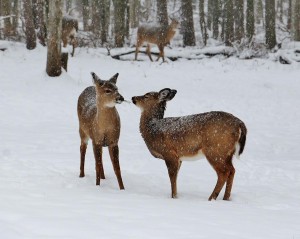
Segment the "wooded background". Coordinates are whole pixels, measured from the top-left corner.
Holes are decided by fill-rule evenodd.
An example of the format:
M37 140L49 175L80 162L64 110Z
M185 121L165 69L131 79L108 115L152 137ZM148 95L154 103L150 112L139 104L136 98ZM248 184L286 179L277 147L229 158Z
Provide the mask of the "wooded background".
M170 21L169 17L177 18L181 23L180 33L182 37L176 44L180 46L204 46L214 39L229 46L236 44L253 44L259 41L257 36L263 34L264 43L267 49L272 49L285 40L291 40L300 41L300 0L294 0L96 0L92 1L88 0L55 0L56 4L52 5L61 10L63 14L78 19L79 23L78 41L80 46L100 47L108 45L112 47L134 46L136 35L135 29L141 24L148 23L157 23L165 26ZM36 45L36 39L46 38L47 30L51 28L48 14L56 10L49 7L50 0L0 0L0 39L27 42L27 49L34 49ZM52 21L52 24L58 24L59 21Z

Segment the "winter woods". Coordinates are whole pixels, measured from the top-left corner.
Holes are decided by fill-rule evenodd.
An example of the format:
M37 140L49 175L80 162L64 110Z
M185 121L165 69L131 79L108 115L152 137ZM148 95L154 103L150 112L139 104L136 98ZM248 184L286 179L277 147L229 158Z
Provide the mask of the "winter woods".
M300 2L296 0L227 0L158 0L154 1L146 0L101 0L93 1L89 0L79 1L61 0L59 4L48 0L0 0L0 39L26 42L27 49L34 49L37 41L44 46L48 40L48 48L59 50L60 46L51 46L54 41L58 45L60 35L59 30L62 16L69 16L79 21L78 45L85 47L133 47L136 43L136 30L139 25L148 23L166 26L170 23L170 18L176 18L180 23L180 28L173 44L177 46L193 46L200 47L211 46L212 44L219 45L233 46L239 49L244 48L264 48L271 51L283 42L300 40ZM60 10L62 14L55 14Z

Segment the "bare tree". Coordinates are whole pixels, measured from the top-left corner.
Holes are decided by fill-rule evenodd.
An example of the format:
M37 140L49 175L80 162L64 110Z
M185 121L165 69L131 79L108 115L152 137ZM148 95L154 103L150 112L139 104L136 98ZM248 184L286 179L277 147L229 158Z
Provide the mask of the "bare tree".
M194 28L193 15L192 0L181 0L182 16L183 20L181 24L182 31L183 35L183 45L186 46L194 46L195 44L195 35Z
M6 37L13 35L12 26L11 17L7 17L10 16L11 16L11 1L9 0L2 0L2 14L7 18L4 18L4 27L3 32Z
M122 0L113 0L114 8L114 18L115 42L115 46L118 47L123 47L126 33L125 32L125 17L126 5L126 1Z
M276 40L275 21L276 17L275 4L275 0L266 0L265 5L265 11L266 33L266 44L268 49L273 49L276 45Z
M253 37L255 32L254 11L254 1L252 0L247 0L246 18L246 35L249 40L251 40Z
M100 38L101 26L101 17L100 10L101 12L100 6L102 1L100 0L96 0L92 1L92 31L98 39Z
M296 41L300 41L300 1L298 0L294 0L293 2L292 9L293 7L292 20L293 25L292 32L293 33L292 35L294 40Z
M84 31L88 31L89 29L88 23L89 15L89 9L90 11L89 4L89 0L82 0L82 11L83 25L83 29Z
M240 41L244 36L244 1L239 0L235 0L235 35L235 40Z
M206 20L205 20L204 3L206 1L202 0L199 0L199 15L200 25L202 36L203 42L206 47L208 37L207 30Z
M100 0L100 15L101 33L101 43L103 44L107 42L108 31L109 27L110 7L110 0Z
M288 0L288 13L287 28L289 30L291 30L292 26L292 0Z
M255 13L256 22L257 24L261 24L263 21L264 16L263 11L263 4L262 0L257 0L255 6L256 12L255 10L256 15Z
M48 75L54 77L54 76L58 76L62 73L61 66L61 43L62 21L62 0L52 0L50 1L49 2L49 9L48 32L48 39L47 44L48 48L47 53L47 60L46 71Z
M31 0L24 0L24 12L25 26L26 44L26 48L30 50L35 49L36 45L36 34L35 30L33 14L32 9L32 4Z
M226 23L225 26L225 42L226 46L232 46L232 42L234 41L234 22L233 5L233 0L227 0L225 4Z
M160 25L166 27L168 24L168 19L167 4L167 0L158 0L157 3L157 18Z
M130 0L130 25L133 29L134 28L138 27L139 23L139 16L140 4L140 0Z
M219 35L219 26L220 10L220 1L218 0L211 0L212 8L212 23L213 37L214 39L218 39Z

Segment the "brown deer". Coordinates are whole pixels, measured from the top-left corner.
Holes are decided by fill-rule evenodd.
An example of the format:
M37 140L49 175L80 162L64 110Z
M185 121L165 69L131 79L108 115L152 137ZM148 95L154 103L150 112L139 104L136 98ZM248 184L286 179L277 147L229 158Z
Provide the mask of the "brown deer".
M164 53L164 48L168 43L169 45L170 41L174 36L176 32L176 28L178 27L179 23L176 19L172 19L170 24L166 26L155 26L143 25L138 28L137 35L137 39L135 56L135 60L137 60L137 56L140 48L144 42L147 42L147 45L146 52L152 62L151 52L150 50L151 48L150 43L155 44L158 46L159 50L159 55L156 61L158 61L162 56L163 62L165 62Z
M233 154L239 155L243 152L246 140L246 136L247 130L245 125L242 121L231 114L224 112L216 111L180 117L176 117L164 118L164 112L166 108L166 102L173 99L177 91L166 88L158 92L149 92L142 96L134 96L131 101L141 109L140 130L142 136L149 150L154 157L165 160L170 179L172 192L171 197L176 199L177 193L177 188L176 184L178 172L180 168L182 161L194 160L202 156L206 157L208 161L215 170L217 174L218 178L216 185L208 200L216 199L226 182L226 188L223 200L229 200L235 172L232 162Z
M113 76L110 80L106 81L100 79L96 74L91 72L95 86L87 87L81 94L78 99L78 104L77 108L79 121L79 132L81 140L80 152L81 156L80 169L80 178L85 176L84 170L85 156L88 140L92 140L94 154L96 166L96 185L100 185L100 178L105 180L105 177L102 160L102 147L108 146L110 156L120 189L124 189L119 162L119 151L118 142L120 134L120 119L117 111L115 105L123 102L124 100L123 96L119 93L116 84L118 76L118 73Z
M67 47L69 41L72 46L72 51L71 56L74 56L75 50L75 49L77 46L77 41L75 37L77 32L78 32L78 20L67 16L64 16L62 20L62 37L63 47Z

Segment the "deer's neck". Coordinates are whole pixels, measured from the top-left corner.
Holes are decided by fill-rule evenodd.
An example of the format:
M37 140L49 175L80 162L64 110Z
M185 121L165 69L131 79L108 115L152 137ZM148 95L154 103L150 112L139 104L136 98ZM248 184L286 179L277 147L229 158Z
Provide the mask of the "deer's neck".
M96 119L98 122L110 120L114 120L116 118L117 112L115 106L109 106L107 105L103 102L100 101L102 100L98 100L97 105L97 110Z
M153 108L149 110L144 110L142 113L140 123L140 130L144 138L148 135L154 135L157 131L157 122L162 119L163 119L166 105L165 106L165 103L157 107Z

